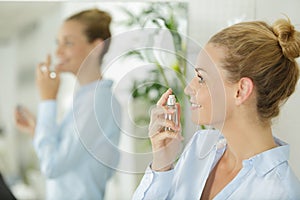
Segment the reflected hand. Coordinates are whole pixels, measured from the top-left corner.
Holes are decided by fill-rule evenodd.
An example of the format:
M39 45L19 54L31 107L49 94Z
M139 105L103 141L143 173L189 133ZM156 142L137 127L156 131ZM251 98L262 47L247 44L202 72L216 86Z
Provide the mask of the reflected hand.
M18 105L15 110L15 122L17 126L17 128L21 131L29 134L32 136L34 136L35 128L36 124L36 120L34 115L26 108L22 106Z
M170 89L164 93L158 102L156 107L151 110L150 122L149 129L149 135L152 145L153 156L152 169L156 171L166 171L170 169L178 154L180 149L180 144L183 139L181 135L181 129L180 125L176 126L174 122L170 120L166 120L165 117L166 114L170 114L170 109L169 112L165 106L169 95L172 94L172 90ZM179 123L180 121L180 106L181 105L177 104L178 113ZM165 128L165 127L171 128L171 131Z
M36 82L39 90L40 96L41 99L44 100L56 99L57 94L58 92L60 81L59 77L59 73L55 68L55 71L50 71L49 66L50 68L51 62L51 58L48 54L46 62L42 63L39 64L36 70Z

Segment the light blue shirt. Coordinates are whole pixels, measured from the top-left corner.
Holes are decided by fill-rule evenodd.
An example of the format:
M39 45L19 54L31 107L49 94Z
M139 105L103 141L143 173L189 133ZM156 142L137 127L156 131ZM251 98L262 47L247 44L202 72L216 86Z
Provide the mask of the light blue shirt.
M112 176L114 169L117 165L119 160L119 154L117 150L120 134L120 107L111 90L112 81L108 80L101 80L82 86L76 93L73 99L73 108L66 115L59 125L56 121L56 114L57 106L54 100L42 101L39 106L38 113L37 124L33 143L40 162L40 167L42 172L46 177L46 198L50 200L65 200L70 199L75 200L79 199L100 200L104 198L105 190L108 179Z
M157 172L153 171L148 167L142 180L133 197L134 200L146 199L151 200L171 199L186 200L199 200L210 172L223 154L226 148L226 140L220 135L218 131L197 131L185 149L174 169L164 172ZM278 139L274 139L279 146L269 150L243 161L243 167L234 179L217 194L214 199L219 200L231 199L236 200L244 199L259 200L300 200L300 185L299 181L294 174L288 164L289 146ZM218 138L216 141L214 138Z

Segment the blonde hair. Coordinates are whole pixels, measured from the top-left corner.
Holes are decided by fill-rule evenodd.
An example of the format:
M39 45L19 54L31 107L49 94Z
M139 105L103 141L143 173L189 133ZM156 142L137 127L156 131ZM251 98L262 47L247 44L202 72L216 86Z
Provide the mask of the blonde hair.
M66 19L66 21L76 20L77 21L85 26L85 30L84 33L86 36L89 42L92 42L97 39L102 39L104 42L104 47L100 56L100 64L103 58L103 57L108 50L110 45L110 39L111 35L110 28L110 24L112 19L110 15L106 12L98 9L91 9L89 10L85 10L73 15Z
M257 109L260 119L265 122L278 115L280 105L285 102L288 98L295 90L296 85L299 78L299 69L295 58L299 57L300 53L300 33L295 30L289 19L280 19L271 26L262 21L246 22L240 23L227 28L221 31L212 37L209 42L218 46L226 48L226 57L223 62L223 67L228 73L227 80L233 83L237 83L242 77L250 77L254 83L255 87L257 103Z

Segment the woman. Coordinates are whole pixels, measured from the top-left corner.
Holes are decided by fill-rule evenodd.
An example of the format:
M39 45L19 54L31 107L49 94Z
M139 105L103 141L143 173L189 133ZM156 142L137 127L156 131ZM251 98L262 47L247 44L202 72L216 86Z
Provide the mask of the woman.
M47 199L103 199L105 191L106 184L118 162L119 155L115 150L114 145L118 145L120 129L120 107L111 90L112 81L103 79L100 70L101 61L109 46L110 33L109 26L111 18L108 13L95 9L80 12L70 17L64 22L59 31L57 40L58 44L56 54L59 61L54 72L50 72L51 60L49 56L45 63L41 63L36 70L37 82L41 100L38 110L37 120L25 109L20 108L16 110L16 123L22 129L30 130L33 134L33 143L40 162L41 171L46 177ZM75 75L80 86L74 96L72 109L66 115L60 124L56 124L56 98L60 83L59 74L63 72L69 72Z
M165 107L168 96L172 93L170 89L163 95L151 113L151 122L149 126L149 133L153 150L153 162L148 168L141 182L134 195L133 199L289 199L300 199L300 183L287 163L289 145L272 136L271 119L279 115L279 107L294 92L299 76L299 70L295 59L300 53L300 33L296 31L289 20L280 19L272 27L261 21L239 23L223 30L212 37L199 55L195 69L195 76L185 89L185 93L190 96L192 115L192 121L197 124L212 125L217 130L203 130L196 132L192 139L185 149L175 167L172 164L175 159L182 136L180 134L180 127L176 127L174 123L163 118L167 111ZM164 127L169 127L174 131L165 131Z

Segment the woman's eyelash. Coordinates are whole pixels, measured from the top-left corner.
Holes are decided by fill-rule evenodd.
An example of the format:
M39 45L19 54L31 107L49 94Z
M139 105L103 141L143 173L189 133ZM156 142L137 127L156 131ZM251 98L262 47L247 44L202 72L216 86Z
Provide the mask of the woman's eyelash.
M203 83L204 81L204 79L201 75L197 74L197 76L199 79L199 83Z
M61 45L65 45L69 46L73 45L73 42L71 41L65 41L59 42L61 41L56 40L56 42L55 42L57 46Z
M69 41L68 41L63 42L67 45L73 45L73 42Z

